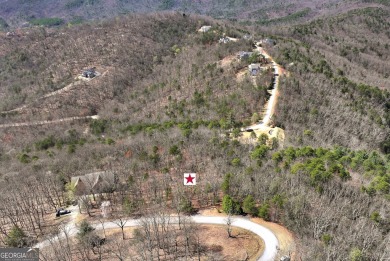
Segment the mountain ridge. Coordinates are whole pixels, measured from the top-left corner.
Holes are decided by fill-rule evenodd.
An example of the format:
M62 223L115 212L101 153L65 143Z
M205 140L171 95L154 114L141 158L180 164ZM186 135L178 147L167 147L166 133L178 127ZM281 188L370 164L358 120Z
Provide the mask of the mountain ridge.
M341 2L334 0L328 0L302 1L294 0L287 3L281 0L271 1L240 0L232 1L211 0L205 1L171 0L150 0L146 1L126 0L112 0L108 1L94 0L67 0L63 1L53 0L28 1L20 0L0 0L0 18L4 19L6 23L13 27L21 26L27 22L33 23L35 19L50 18L58 18L63 20L63 23L77 23L83 20L105 19L128 13L142 13L169 10L177 11L185 13L194 13L208 15L215 18L244 20L262 24L270 24L283 22L302 21L310 20L324 15L331 16L349 9L363 8L369 6L376 6L387 7L390 5L385 1L376 0L371 1L363 0Z

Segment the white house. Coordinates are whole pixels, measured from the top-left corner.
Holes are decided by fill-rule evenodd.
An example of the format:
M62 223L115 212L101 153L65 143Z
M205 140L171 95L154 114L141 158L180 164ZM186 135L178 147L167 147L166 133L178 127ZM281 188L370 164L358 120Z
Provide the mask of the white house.
M205 33L206 32L210 30L211 28L211 26L203 26L197 31Z
M261 71L260 64L256 64L258 63L254 64L250 64L248 67L249 72L251 76L255 76L256 75Z

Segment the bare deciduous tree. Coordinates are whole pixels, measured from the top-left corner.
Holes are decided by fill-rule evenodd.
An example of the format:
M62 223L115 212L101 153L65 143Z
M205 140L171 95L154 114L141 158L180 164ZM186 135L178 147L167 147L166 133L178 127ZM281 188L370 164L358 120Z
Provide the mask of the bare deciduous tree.
M124 218L122 217L117 220L112 222L114 223L119 227L120 227L122 234L122 239L125 240L125 237L124 228L127 222L128 221Z

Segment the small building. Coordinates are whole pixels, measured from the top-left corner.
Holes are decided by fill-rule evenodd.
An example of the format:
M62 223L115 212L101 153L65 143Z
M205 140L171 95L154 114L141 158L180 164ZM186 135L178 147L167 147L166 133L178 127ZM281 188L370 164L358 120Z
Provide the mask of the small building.
M96 75L96 71L95 69L97 68L93 67L95 68L86 69L88 70L83 71L82 76L86 78L94 78Z
M23 22L21 26L23 28L31 27L29 26L32 25L28 22Z
M266 38L266 39L261 40L256 44L262 46L268 45L266 46L272 46L276 45L276 41L270 38Z
M258 63L254 64L250 64L248 67L249 72L251 76L256 76L261 70L260 64L256 64Z
M254 53L252 52L240 51L238 55L237 54L237 58L241 60L245 60L249 59L249 57Z
M264 44L269 45L271 46L276 45L276 41L272 39L268 38L267 37L264 41Z
M281 257L280 261L290 261L290 257L288 256L285 256Z
M210 30L211 28L211 26L203 26L197 31L205 33L206 32Z
M223 37L219 39L219 43L224 43L225 44L231 41L231 39L227 37Z
M16 36L16 33L12 31L13 32L7 32L6 35L7 37L11 37Z
M101 205L101 206L100 210L101 208L102 217L104 218L108 218L111 214L112 210L110 201L103 201Z
M251 40L252 38L253 37L249 34L245 34L243 37L244 40Z

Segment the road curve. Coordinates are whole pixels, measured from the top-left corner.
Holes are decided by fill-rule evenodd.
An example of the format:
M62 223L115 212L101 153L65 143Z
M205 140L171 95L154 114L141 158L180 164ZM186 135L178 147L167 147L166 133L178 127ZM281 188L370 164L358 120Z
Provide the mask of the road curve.
M268 229L243 217L232 217L232 226L242 228L252 232L253 233L262 238L265 244L264 251L257 261L271 261L275 259L279 245L278 240L274 234ZM214 216L210 216L194 215L196 216L191 216L191 220L195 223L202 224L211 224L226 225L226 217ZM101 224L95 224L94 226L96 230L105 229L119 228L117 224L113 221L108 221ZM73 222L64 227L69 237L77 234L78 230ZM125 221L125 227L136 227L140 225L140 220L134 219L129 219ZM32 247L38 248L42 248L50 245L50 242L54 237L45 240ZM170 217L169 224L178 224L178 218L176 217ZM65 238L65 234L63 232L58 235L59 238Z
M242 228L252 232L262 238L265 244L264 250L263 254L259 257L258 261L267 261L274 260L276 256L279 245L278 239L276 237L270 230L258 224L253 222L248 219L240 217L234 217L233 220L232 225L236 227ZM226 224L226 217L214 217L202 216L198 215L191 218L195 223L206 224Z

